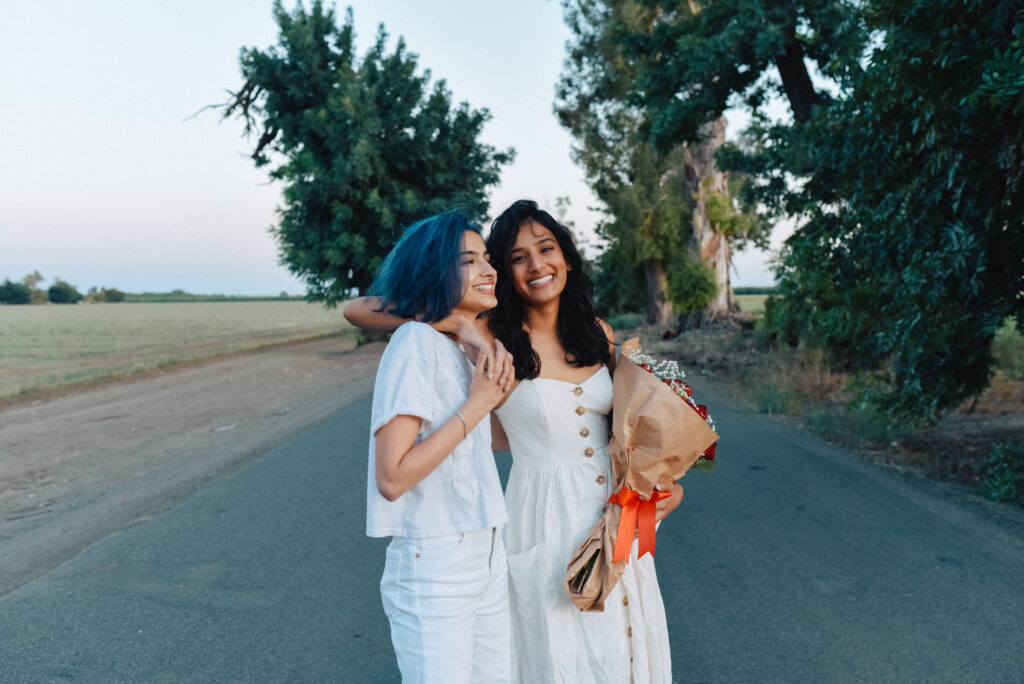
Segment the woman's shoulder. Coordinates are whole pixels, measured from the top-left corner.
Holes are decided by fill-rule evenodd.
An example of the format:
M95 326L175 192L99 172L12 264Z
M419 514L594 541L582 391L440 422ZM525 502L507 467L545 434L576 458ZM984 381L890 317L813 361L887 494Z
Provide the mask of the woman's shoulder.
M400 353L427 358L433 356L433 352L447 341L444 335L425 323L414 321L409 321L399 326L394 332L388 344L387 350L392 354Z

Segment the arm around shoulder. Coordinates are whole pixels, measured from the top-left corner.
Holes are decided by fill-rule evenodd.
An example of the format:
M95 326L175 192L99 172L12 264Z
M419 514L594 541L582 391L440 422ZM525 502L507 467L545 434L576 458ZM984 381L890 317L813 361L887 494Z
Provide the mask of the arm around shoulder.
M360 297L350 301L345 306L342 313L346 320L354 326L362 329L377 332L393 332L404 323L412 320L390 314L382 310L382 300L378 297Z

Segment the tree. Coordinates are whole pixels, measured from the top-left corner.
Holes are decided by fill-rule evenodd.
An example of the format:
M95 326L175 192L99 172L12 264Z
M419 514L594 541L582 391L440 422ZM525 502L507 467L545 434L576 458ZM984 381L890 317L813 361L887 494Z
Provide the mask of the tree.
M733 102L745 102L755 116L746 147L724 148L717 158L727 170L745 172L751 179L743 193L776 214L799 217L802 223L783 251L778 273L780 294L767 308L768 328L784 338L820 345L863 375L870 396L897 416L927 419L981 391L990 379L992 334L1008 315L1024 330L1024 189L1024 128L1020 123L1024 107L1024 11L1019 0L963 0L952 4L935 0L785 3L778 0L726 0L680 3L645 0L660 19L652 32L633 32L622 40L628 53L656 56L635 78L631 102L643 102L652 140L660 150L699 136L699 126ZM773 90L790 103L792 122L771 122L761 107ZM810 63L818 66L820 86L808 77Z
M307 285L309 298L333 306L354 288L364 294L383 259L406 226L423 217L461 204L482 216L487 210L486 189L498 181L500 168L513 159L513 150L499 151L478 141L489 112L471 109L465 102L455 107L443 80L429 87L430 72L417 73L417 59L399 38L395 50L387 52L387 33L379 26L375 43L361 60L355 56L353 13L339 26L334 13L317 0L307 12L300 4L291 14L275 1L273 12L280 29L277 46L264 50L244 48L239 59L244 83L223 108L223 116L244 119L246 134L260 132L252 157L258 166L270 166L270 177L285 184L279 223L271 230L278 241L282 262Z
M12 305L27 304L31 303L31 293L29 287L20 283L15 283L6 278L4 284L0 286L0 304L8 304Z
M72 304L80 302L83 298L81 294L71 285L57 278L54 284L47 291L48 298L51 303L58 304Z
M36 287L44 278L37 269L34 272L25 276L22 281L25 286L29 289L32 303L42 303L46 301L46 292Z
M676 145L659 152L644 137L649 124L644 110L629 103L629 92L648 57L634 54L631 60L624 50L623 37L650 27L655 17L637 2L622 0L565 2L566 21L575 35L557 91L556 108L561 123L575 136L574 159L580 163L609 217L598 230L610 243L599 278L614 273L620 281L628 264L644 270L647 322L667 326L674 320L675 313L701 311L717 317L734 309L729 281L730 243L764 232L765 225L757 220L732 221L732 215L745 212L734 205L725 175L716 167L714 152L724 141L725 122L720 117L705 126L706 138L690 145ZM598 282L598 293L614 293L614 282L606 287ZM733 233L723 231L727 224Z

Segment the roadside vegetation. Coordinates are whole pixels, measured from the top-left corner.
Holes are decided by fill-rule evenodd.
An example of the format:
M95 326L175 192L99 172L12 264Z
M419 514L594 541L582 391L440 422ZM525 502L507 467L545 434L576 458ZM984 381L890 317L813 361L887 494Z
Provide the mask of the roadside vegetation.
M654 354L678 359L686 370L702 374L717 386L762 413L797 420L818 437L862 451L876 462L970 485L988 499L1024 505L1024 338L1009 321L999 328L994 346L994 371L988 386L981 394L945 412L937 421L925 423L902 420L877 407L870 399L873 389L870 378L859 377L830 359L821 349L772 343L763 327L764 295L737 295L737 300L750 317L746 326L721 326L685 331L676 339L662 340L658 328L636 328ZM640 317L628 314L610 319L621 337L631 324L641 325Z

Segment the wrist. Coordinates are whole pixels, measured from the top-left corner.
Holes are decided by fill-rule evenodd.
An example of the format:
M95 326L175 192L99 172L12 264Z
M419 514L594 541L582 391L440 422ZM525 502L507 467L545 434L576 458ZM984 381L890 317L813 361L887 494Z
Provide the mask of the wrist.
M461 406L459 410L467 424L467 432L473 430L487 415L490 410L486 407L482 406L470 398Z

